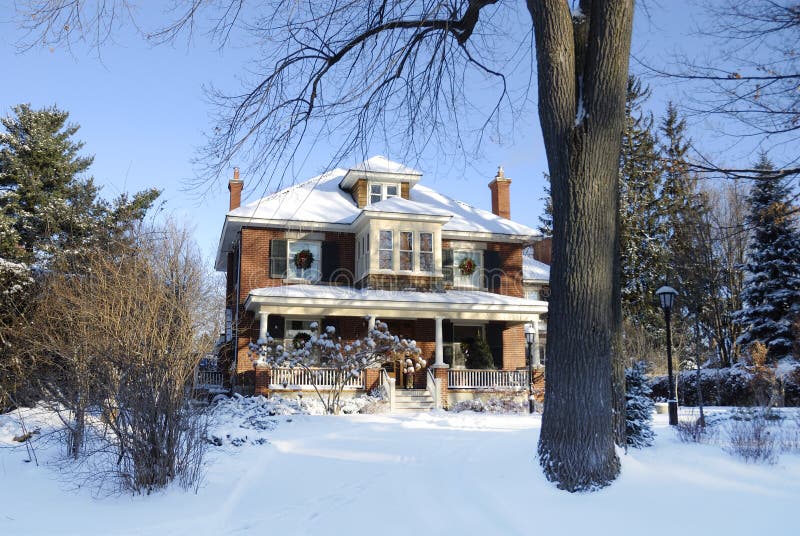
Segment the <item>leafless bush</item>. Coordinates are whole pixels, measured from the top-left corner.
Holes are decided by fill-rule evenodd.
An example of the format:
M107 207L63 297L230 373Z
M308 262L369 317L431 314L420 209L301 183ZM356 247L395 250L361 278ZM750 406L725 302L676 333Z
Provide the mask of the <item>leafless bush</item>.
M716 435L716 429L702 422L701 418L693 419L684 419L679 421L676 429L679 439L685 443L708 443L712 441Z
M780 442L780 448L781 452L792 454L800 454L800 413L795 413L792 418L791 425L783 427Z
M773 464L777 461L775 437L764 412L760 411L752 411L740 414L738 420L735 416L730 423L728 432L730 443L728 448L730 453L742 458L746 462Z
M112 255L99 253L88 259L86 274L54 275L48 283L49 307L39 318L32 343L45 362L39 381L42 394L54 402L67 433L69 457L76 459L89 456L110 472L110 479L126 490L145 494L175 481L187 488L199 482L204 450L205 420L203 414L190 406L189 388L195 365L210 344L215 327L203 331L205 318L196 305L207 300L209 291L201 257L189 239L187 231L170 226L164 229L150 230L137 236L134 245Z

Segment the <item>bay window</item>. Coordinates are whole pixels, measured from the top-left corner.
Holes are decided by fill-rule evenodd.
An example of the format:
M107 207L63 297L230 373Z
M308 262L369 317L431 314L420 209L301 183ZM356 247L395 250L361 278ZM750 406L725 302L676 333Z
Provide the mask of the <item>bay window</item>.
M419 235L419 247L420 251L419 256L419 270L422 272L434 272L433 239L433 233L421 232Z
M380 230L379 251L379 269L393 269L393 230Z

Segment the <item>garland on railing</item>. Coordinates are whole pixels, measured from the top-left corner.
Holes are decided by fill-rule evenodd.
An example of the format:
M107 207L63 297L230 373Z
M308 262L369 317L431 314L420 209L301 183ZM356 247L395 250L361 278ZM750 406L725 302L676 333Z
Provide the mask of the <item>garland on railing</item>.
M471 258L467 257L461 261L459 265L459 269L462 275L466 275L467 276L471 275L475 272L476 268L476 264Z
M308 249L304 249L295 254L293 261L295 266L299 269L306 269L310 268L314 261L314 257L312 252Z

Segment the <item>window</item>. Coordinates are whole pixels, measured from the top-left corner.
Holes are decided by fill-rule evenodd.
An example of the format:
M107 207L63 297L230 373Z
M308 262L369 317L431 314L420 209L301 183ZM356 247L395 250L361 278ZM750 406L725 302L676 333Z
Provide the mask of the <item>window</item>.
M303 334L302 339L310 338L312 331L311 325L319 323L315 320L307 319L287 318L285 322L284 340L287 345L291 342L293 343L295 338L300 334Z
M528 289L526 292L526 298L532 300L540 300L539 291L538 289Z
M400 188L398 184L391 184L371 183L369 189L369 200L370 204L376 203L391 197L398 197L400 194Z
M420 232L419 236L420 248L419 261L419 270L423 272L433 272L434 268L433 253L433 233Z
M413 232L408 232L404 231L400 233L399 257L400 265L399 269L409 271L413 270Z
M382 200L382 189L380 184L372 184L370 187L370 204L376 203Z
M482 288L482 277L483 257L481 251L471 250L455 250L453 253L453 272L454 286L459 287L469 287ZM474 267L472 273L462 270L462 262L465 265L470 264L466 260L471 260Z
M381 230L380 233L379 256L379 269L393 269L393 232L390 230Z
M288 241L288 262L287 270L288 278L293 279L304 279L310 281L318 281L321 277L321 245L319 241L300 240Z

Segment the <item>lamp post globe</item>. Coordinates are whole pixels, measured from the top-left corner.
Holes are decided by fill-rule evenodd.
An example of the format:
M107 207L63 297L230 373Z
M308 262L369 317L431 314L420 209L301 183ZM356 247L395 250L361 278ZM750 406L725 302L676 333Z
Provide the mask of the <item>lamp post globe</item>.
M674 300L678 293L675 289L669 286L662 286L656 291L660 304L665 316L667 352L668 381L669 389L668 409L669 419L669 424L673 426L678 425L677 385L673 377L672 353L671 348L671 311L674 304Z

